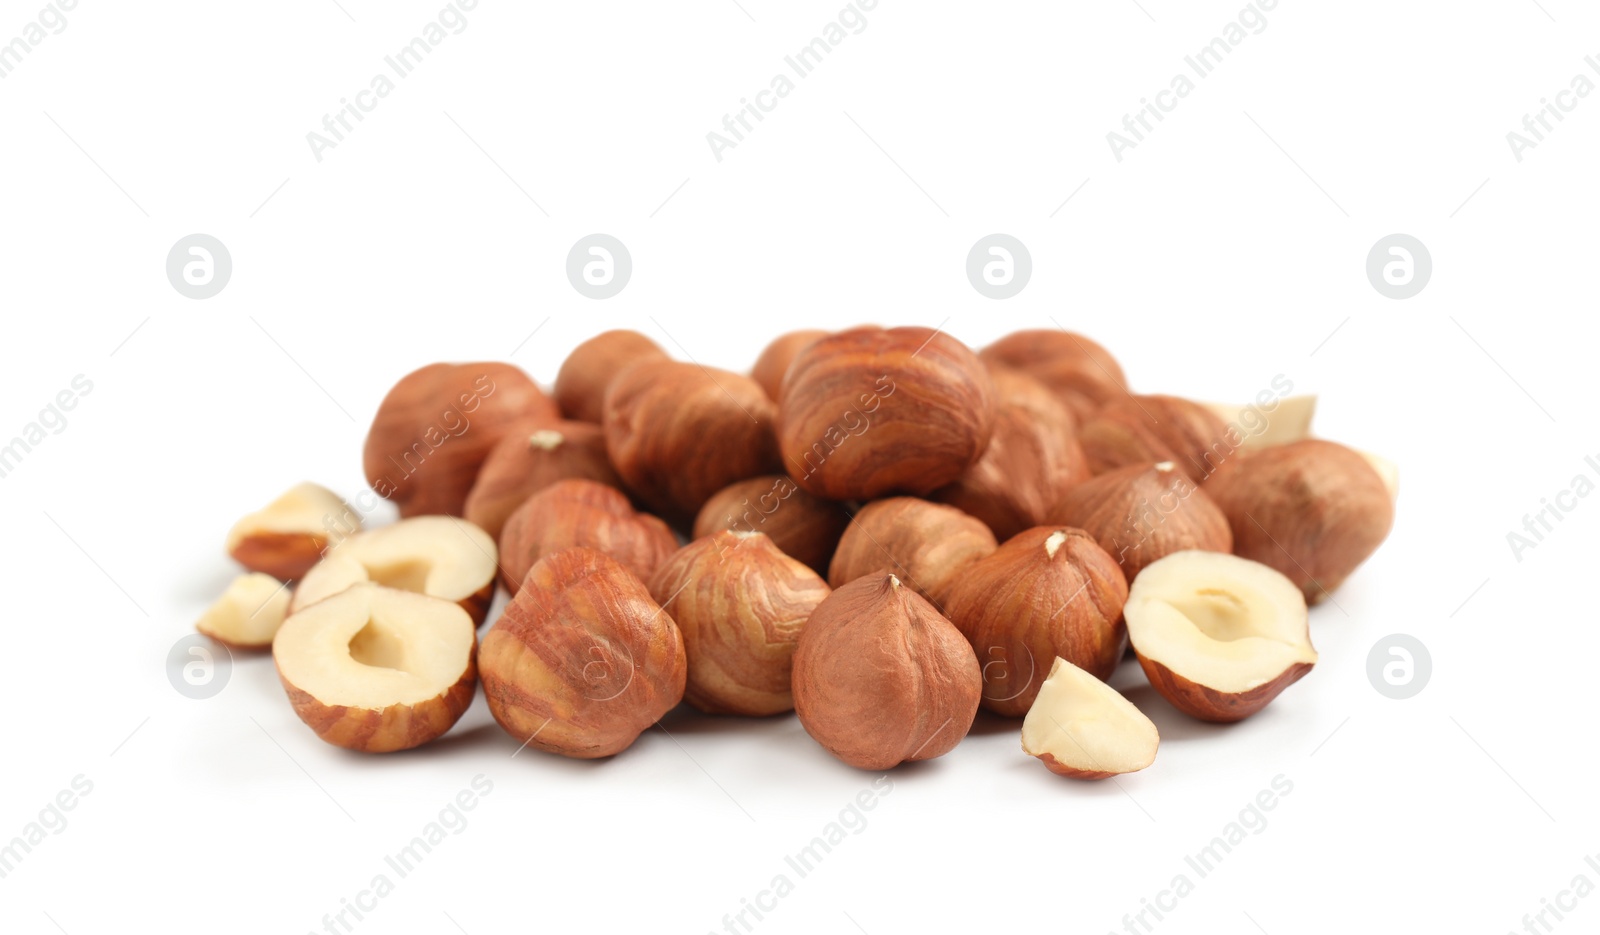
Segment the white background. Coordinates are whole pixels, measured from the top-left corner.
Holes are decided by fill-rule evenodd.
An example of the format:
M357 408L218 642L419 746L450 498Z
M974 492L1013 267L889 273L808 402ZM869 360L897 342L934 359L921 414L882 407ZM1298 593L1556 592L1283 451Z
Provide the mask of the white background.
M1196 884L1157 932L1509 931L1571 884L1600 846L1593 789L1593 561L1600 504L1586 500L1519 562L1505 539L1600 453L1592 408L1600 95L1586 99L1519 164L1504 137L1600 55L1600 14L1572 0L1465 5L1285 1L1140 145L1116 162L1104 137L1239 13L1238 2L923 4L886 0L745 141L716 161L704 137L838 14L837 0L537 5L488 0L320 164L305 137L438 13L437 1L307 0L252 7L181 0L155 5L86 0L0 84L0 313L5 330L0 439L16 433L78 373L94 383L68 422L0 482L6 592L0 840L16 834L79 773L94 789L0 884L6 932L310 932L479 774L494 784L470 820L355 928L358 932L715 931L876 778L836 763L789 718L737 722L677 713L618 758L589 764L516 749L478 701L449 737L418 753L369 758L323 745L290 712L267 657L238 658L220 696L193 702L167 684L164 656L235 571L220 549L230 522L302 478L357 494L365 423L394 379L432 360L511 359L547 384L570 347L606 326L638 327L680 356L740 370L780 331L868 322L937 324L977 347L1014 328L1062 326L1092 335L1119 355L1136 390L1246 400L1280 372L1321 398L1320 433L1398 460L1404 485L1392 539L1312 620L1322 663L1263 713L1235 727L1202 726L1173 712L1130 665L1114 681L1158 723L1164 741L1154 767L1112 783L1065 782L1020 752L1015 723L981 716L972 736L944 759L892 772L892 794L755 928L765 932L1112 931L1185 871ZM1415 299L1387 300L1366 281L1364 259L1377 238L1400 230L1428 244L1434 278ZM232 250L233 280L209 301L182 298L164 277L168 248L192 232L215 234ZM999 230L1030 246L1034 279L1012 300L983 299L964 278L967 248ZM599 230L631 248L634 279L606 302L580 297L563 274L568 247ZM1364 674L1369 648L1399 631L1432 649L1433 681L1408 702L1382 698ZM1294 784L1268 822L1203 880L1184 864L1280 774ZM20 34L40 0L2 2L0 42ZM1600 899L1590 897L1558 924L1562 932L1600 927Z

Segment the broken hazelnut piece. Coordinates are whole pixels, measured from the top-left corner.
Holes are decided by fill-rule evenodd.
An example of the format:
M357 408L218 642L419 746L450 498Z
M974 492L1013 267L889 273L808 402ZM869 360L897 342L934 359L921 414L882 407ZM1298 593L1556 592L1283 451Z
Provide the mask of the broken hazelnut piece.
M943 332L921 327L882 328L864 327L828 335L806 346L793 360L779 396L777 436L785 470L807 491L830 500L869 499L896 492L925 495L958 480L979 458L989 442L994 420L994 391L988 371L967 346Z
M1023 372L1001 369L992 374L998 400L993 434L983 455L957 482L934 493L931 499L952 505L984 522L1001 541L1032 527L1046 524L1050 508L1072 487L1091 478L1087 459L1076 437L1078 423L1065 403L1041 382Z
M1232 528L1234 554L1270 565L1293 581L1313 605L1327 598L1386 538L1394 521L1394 501L1386 484L1368 459L1348 447L1326 441L1309 439L1255 452L1217 472L1201 489L1219 505Z
M361 519L337 494L317 484L306 482L295 486L261 509L240 519L228 533L226 547L229 555L251 571L264 573L284 581L298 579L320 560L327 549L361 528Z
M984 348L978 356L992 368L1009 368L1029 374L1044 383L1066 403L1080 423L1089 419L1103 406L1112 400L1126 395L1126 379L1118 362L1103 346L1084 336L1058 329L1035 329L1014 332Z
M669 355L654 341L638 331L620 329L603 332L577 345L563 362L556 376L553 389L555 399L567 419L597 424L603 420L603 403L606 390L612 380L629 365L640 360L666 360Z
M620 488L623 484L612 467L606 452L604 434L598 425L585 422L562 421L527 432L509 434L490 452L464 505L464 517L498 540L507 519L531 495L560 480L585 479Z
M277 671L297 715L327 743L357 751L379 753L413 748L445 734L470 705L476 687L475 633L464 610L455 604L420 594L363 582L289 616L272 643Z
M290 605L292 614L356 584L370 582L394 589L419 593L460 605L468 614L474 627L483 621L493 596L497 563L497 547L484 531L462 519L446 516L418 516L361 533L346 539L299 582Z
M233 649L257 650L270 648L274 637L287 615L290 602L288 587L273 576L262 573L251 573L234 579L215 603L206 610L195 626L199 632Z
M1134 465L1102 474L1071 489L1051 512L1052 523L1082 528L1119 562L1128 581L1133 581L1143 567L1166 555L1191 548L1225 552L1232 551L1233 539L1226 516L1214 501L1170 461L1152 465Z
M554 483L529 498L507 520L500 539L500 560L501 580L513 598L518 594L528 572L544 555L575 546L591 547L617 560L642 581L647 581L659 565L678 548L678 540L666 523L652 515L636 512L625 495L615 488L591 480L565 480Z
M851 516L842 504L818 498L802 489L787 475L765 475L734 483L715 494L702 508L694 524L693 537L698 539L722 530L763 533L783 552L824 575Z
M396 503L402 517L430 514L460 515L484 459L505 434L560 419L557 407L522 370L511 364L492 362L456 364L440 363L425 366L405 376L383 397L364 444L363 463L367 481L379 495Z
M796 713L804 729L836 758L863 770L884 770L903 762L933 758L952 750L969 731L979 704L981 681L977 660L967 640L934 607L892 575L874 575L856 580L835 591L818 606L802 629L793 662L793 689Z
M1197 484L1240 449L1243 436L1203 405L1180 397L1160 395L1123 396L1110 402L1082 426L1078 436L1091 470L1097 475L1130 465L1171 461Z
M1040 759L1053 773L1084 780L1097 780L1146 768L1154 762L1160 739L1155 724L1127 699L1097 677L1057 657L1026 716L1020 733L1023 751Z
M706 713L764 716L792 710L791 671L796 641L809 616L831 591L813 570L779 550L765 534L721 531L692 542L667 559L648 582L652 596L671 616L681 632L688 661L688 678L684 701Z
M1258 711L1312 668L1318 657L1310 641L1306 602L1299 588L1281 573L1263 564L1231 555L1201 551L1180 551L1148 565L1133 582L1124 612L1133 648L1153 688L1177 708L1196 718L1217 722L1238 721Z
M828 334L825 330L812 329L795 331L781 335L766 346L757 359L751 371L751 376L774 401L778 400L783 381L794 359L801 350Z
M599 758L621 752L684 697L687 669L683 640L672 618L654 601L643 583L619 563L594 549L575 547L543 557L529 572L527 584L483 638L480 661L485 694L492 717L520 744L574 758Z
M1003 716L1024 716L1040 690L1048 662L1061 656L1100 679L1109 678L1124 655L1127 635L1121 618L1129 587L1115 559L1082 530L1068 527L1035 527L1005 542L995 552L965 568L951 585L944 612L970 642L983 669L983 707Z
M1227 404L1206 403L1202 404L1237 433L1241 440L1240 450L1253 451L1288 443L1310 437L1317 399L1313 394L1270 400L1266 403L1256 402L1242 406Z
M974 562L994 552L999 543L985 524L955 508L912 497L896 497L871 502L856 513L840 540L828 573L829 584L836 589L864 576L880 572L895 574L901 582L922 596L942 606L949 586Z

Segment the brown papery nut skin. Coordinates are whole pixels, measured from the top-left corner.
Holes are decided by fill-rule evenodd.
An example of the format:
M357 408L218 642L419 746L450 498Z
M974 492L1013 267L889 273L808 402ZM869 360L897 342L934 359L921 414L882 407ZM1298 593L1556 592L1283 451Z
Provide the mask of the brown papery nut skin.
M987 447L994 422L994 391L988 371L965 345L943 333L920 327L884 329L866 326L823 337L802 350L793 361L780 394L777 431L785 469L805 490L827 499L872 499L895 491L925 495L960 478Z
M553 395L566 419L598 424L602 421L604 396L611 381L629 365L641 360L667 360L669 355L654 341L636 330L620 329L604 332L579 344L564 361L554 382Z
M559 418L557 407L523 371L508 363L485 362L460 364L436 363L407 374L388 392L378 409L366 439L363 456L365 477L379 495L396 502L401 518L432 513L460 516L479 469L491 450L510 431Z
M742 534L723 531L690 543L663 563L648 582L652 596L672 615L682 634L690 668L684 701L706 713L763 716L792 711L791 670L796 641L807 618L832 591L814 571L783 553L762 533Z
M1176 673L1160 662L1135 654L1152 687L1179 710L1199 720L1215 723L1235 723L1260 711L1287 688L1312 670L1312 663L1298 663L1289 667L1276 677L1245 692L1230 695L1196 683Z
M1170 553L1190 549L1230 553L1234 542L1226 517L1214 501L1171 462L1156 465L1134 465L1102 474L1071 489L1052 511L1052 522L1084 529L1119 563L1130 584L1143 567Z
M1171 461L1197 484L1242 449L1243 437L1213 412L1199 403L1173 396L1147 395L1120 398L1107 404L1079 430L1079 439L1093 473L1100 474L1129 465Z
M1040 381L1019 371L998 370L992 375L998 399L995 427L985 454L955 483L936 492L931 499L954 506L983 521L999 539L1004 540L1047 521L1050 509L1071 487L1091 477L1086 457L1076 438L1077 423L1069 407Z
M826 576L830 562L850 518L843 505L816 497L803 490L787 475L766 475L734 483L718 492L701 509L694 524L693 537L697 539L721 530L764 533L783 552L809 566L819 574Z
M775 402L778 398L783 380L796 355L803 349L830 332L823 330L800 330L787 333L775 339L761 352L752 369L751 376Z
M1101 345L1081 335L1057 329L1038 329L1014 332L980 351L980 358L991 367L1015 369L1035 377L1058 394L1081 424L1089 418L1101 407L1113 399L1126 395L1126 382L1122 369L1114 357Z
M979 703L982 682L976 657L962 633L926 601L890 574L858 579L838 589L814 611L802 630L794 659L793 688L796 713L807 732L838 759L863 770L884 770L903 762L933 758L952 750L969 731Z
M942 607L949 585L976 561L994 552L999 544L986 525L956 508L911 497L896 497L870 503L857 513L840 540L829 571L829 584L836 589L863 576L880 572L896 574L906 586Z
M1250 453L1223 467L1201 488L1220 506L1233 531L1233 553L1273 567L1300 587L1310 605L1321 602L1384 542L1394 522L1394 504L1380 476L1360 454L1338 443L1309 439Z
M529 498L508 518L499 540L502 581L513 598L517 595L530 568L545 555L574 546L590 547L615 559L641 580L647 580L659 565L678 548L677 538L660 518L635 511L625 495L613 487L589 480L557 481Z
M965 569L952 586L945 612L972 644L983 671L983 707L999 715L1018 717L1027 714L1057 656L1106 681L1124 654L1127 635L1121 614L1128 595L1128 583L1116 560L1080 528L1043 526L1029 529L1002 544L996 552Z
M605 400L604 428L611 462L619 474L642 501L672 522L687 526L710 497L733 482L781 470L773 434L775 405L752 379L731 372L671 361L645 361L630 366L609 385Z
M688 672L683 642L674 621L652 599L644 584L617 562L592 549L572 548L546 555L529 573L528 584L485 635L478 653L479 670L490 712L498 723L518 741L543 751L584 759L610 756L624 749L682 699Z
M620 488L623 483L610 464L602 430L598 425L584 422L562 421L532 431L508 434L489 454L464 505L465 518L482 528L498 540L506 520L527 498L555 482L568 479L585 479Z

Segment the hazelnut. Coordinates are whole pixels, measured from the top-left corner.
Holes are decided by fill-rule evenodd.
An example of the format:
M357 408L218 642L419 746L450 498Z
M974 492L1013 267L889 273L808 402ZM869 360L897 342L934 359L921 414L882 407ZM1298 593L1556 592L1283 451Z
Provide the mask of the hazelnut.
M545 555L574 546L590 547L613 558L644 582L679 545L669 526L657 517L635 511L625 495L614 488L594 481L577 479L555 482L527 499L505 522L500 539L500 569L502 582L513 597L518 595L528 571Z
M375 583L388 588L419 593L454 603L467 612L474 628L485 620L494 596L498 553L493 539L473 524L454 517L431 515L414 517L348 537L300 580L290 600L289 613L294 613L360 583Z
M1055 658L1060 657L1100 679L1108 679L1125 653L1126 632L1120 616L1128 594L1128 583L1116 561L1082 529L1049 526L1030 529L1003 543L997 551L966 568L951 587L945 613L970 641L983 668L983 707L1002 716L1022 716L1028 712Z
M1238 429L1229 426L1204 405L1174 396L1147 395L1126 397L1110 402L1080 428L1079 439L1093 473L1099 474L1130 465L1167 461L1175 463L1191 480L1199 483L1242 448L1244 438Z
M711 496L736 481L780 470L773 433L774 404L753 380L731 372L671 361L646 361L630 366L613 381L606 393L604 427L608 451L616 471L643 502L674 522L688 523Z
M378 494L395 502L402 517L429 514L460 515L481 464L505 434L530 423L553 421L559 416L555 405L523 371L509 364L488 362L459 364L435 363L404 376L386 395L377 412L364 445L364 476Z
M920 327L885 329L865 327L829 335L805 347L794 359L779 395L778 438L786 471L808 492L830 499L871 499L894 491L924 495L959 479L979 458L988 444L994 419L994 392L987 370L965 345L944 333Z
M1319 656L1311 644L1306 601L1293 582L1268 566L1232 555L1183 550L1151 563L1133 583L1124 611L1132 647L1152 687L1178 709L1200 720L1232 723L1256 713L1315 666Z
M529 570L526 586L484 636L477 660L489 711L502 728L524 745L574 758L600 758L622 751L683 698L687 668L683 641L671 617L654 602L643 583L619 563L596 550L578 547L547 554Z
M802 562L823 575L827 575L829 564L850 517L843 505L816 497L803 490L787 475L766 475L734 483L718 492L701 509L694 524L693 537L700 538L721 530L763 533L785 554Z
M954 748L969 731L979 703L981 680L977 659L963 635L930 604L891 574L860 578L835 591L814 610L801 632L792 667L795 710L804 729L833 755L853 767L882 771L903 762L935 758Z
M1126 395L1126 381L1120 365L1104 347L1084 336L1058 329L1039 329L1014 332L980 351L980 358L991 367L1019 370L1033 376L1058 394L1081 423L1092 417L1098 409L1113 399Z
M787 333L775 339L761 352L752 369L751 376L773 400L778 400L783 380L795 356L805 347L828 334L826 330L800 330Z
M1033 705L1028 710L1020 733L1023 751L1038 758L1052 772L1075 779L1097 780L1146 768L1154 761L1159 744L1159 734L1153 722L1108 684L1063 659L1055 659Z
M1254 452L1217 472L1202 488L1220 507L1232 529L1234 554L1268 565L1287 576L1313 604L1321 601L1381 545L1393 525L1394 505L1384 479L1365 456L1342 445L1322 440L1304 440Z
M898 497L872 502L858 512L844 532L829 569L829 584L836 589L864 576L879 572L892 572L913 591L941 606L951 583L974 563L997 550L997 541L985 524L953 507L909 497Z
M936 492L931 498L956 507L986 523L998 539L1005 540L1026 529L1046 523L1050 508L1073 486L1091 477L1084 452L1076 439L1077 423L1067 405L1036 379L1018 371L1000 370L992 374L998 400L994 431L984 455L957 482Z
M598 425L584 422L562 421L533 431L509 434L490 452L464 505L464 517L498 539L507 517L531 495L559 480L585 479L620 488L623 484L610 464L602 430Z
M721 531L695 541L670 556L648 581L651 595L672 617L681 632L689 666L684 701L706 713L763 716L792 710L791 677L792 659L801 627L831 591L821 577L803 564L781 552L765 534Z
M648 337L636 331L621 329L604 332L579 344L566 358L557 374L553 388L554 398L567 419L597 424L602 421L604 395L611 380L629 365L640 360L668 360L668 354Z
M1102 474L1071 489L1052 512L1053 522L1083 529L1119 562L1127 580L1133 582L1143 567L1175 551L1194 549L1224 552L1232 550L1233 541L1225 515L1209 496L1170 461L1152 465L1134 465Z

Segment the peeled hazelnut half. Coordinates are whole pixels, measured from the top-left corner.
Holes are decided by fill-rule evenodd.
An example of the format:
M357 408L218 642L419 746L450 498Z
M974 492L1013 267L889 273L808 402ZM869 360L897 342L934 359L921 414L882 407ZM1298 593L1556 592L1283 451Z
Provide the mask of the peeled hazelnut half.
M483 621L493 596L498 554L493 540L474 524L448 516L419 516L364 532L345 540L299 582L290 605L292 614L358 583L371 582L386 587L423 594L457 604L468 613L474 627Z
M647 581L656 568L679 547L677 539L665 522L652 515L636 512L624 494L615 488L590 480L560 480L528 498L508 519L500 537L500 567L503 583L514 598L519 592L529 570L545 555L574 546L593 548L617 560L642 581Z
M563 421L529 431L509 434L490 452L464 505L464 518L482 528L497 540L508 517L531 495L560 480L585 479L620 488L622 483L609 462L603 433L598 425L584 422Z
M430 514L460 515L483 460L507 432L524 429L531 423L554 422L560 417L556 406L521 369L506 363L483 362L459 364L435 363L408 374L392 387L378 408L364 445L363 462L367 481L379 495L395 502L402 517Z
M1377 549L1390 532L1394 518L1394 502L1385 483L1371 463L1359 453L1333 442L1309 439L1253 453L1214 475L1202 488L1223 511L1232 529L1234 553L1276 568L1301 588L1310 603L1320 602Z
M833 592L812 614L801 632L793 663L793 689L796 712L805 730L833 755L853 767L882 771L903 762L935 758L954 748L971 728L982 692L979 667L970 645L952 623L893 575L876 575L856 580Z
M1119 562L1128 581L1133 581L1142 568L1170 553L1190 549L1230 552L1234 543L1226 517L1209 496L1170 461L1152 465L1135 465L1102 474L1069 490L1052 512L1052 522L1084 529Z
M732 482L781 470L774 438L774 404L754 381L740 374L672 361L643 361L629 366L610 383L606 392L603 422L608 453L617 472L646 505L675 523L689 524L707 500Z
M1242 447L1242 435L1201 404L1170 395L1124 396L1109 403L1081 427L1079 439L1092 471L1098 475L1129 465L1170 461L1198 484Z
M297 715L326 742L349 749L377 753L408 749L437 738L449 730L470 705L476 687L475 633L464 610L455 604L424 595L361 583L293 614L283 624L272 645L278 673Z
M959 479L979 458L989 442L994 420L994 390L987 369L963 343L941 332L922 327L882 328L864 327L829 335L806 346L793 360L780 393L777 436L785 470L807 491L830 500L869 499L896 492L924 495Z
M1076 779L1097 780L1146 768L1154 762L1160 739L1155 724L1119 693L1097 677L1057 657L1026 716L1020 733L1023 751L1038 758L1053 772Z
M1236 431L1242 440L1241 450L1252 451L1296 441L1310 437L1317 399L1313 394L1278 399L1267 403L1254 402L1244 406L1210 403L1202 404Z
M228 533L226 548L231 557L252 571L265 573L281 580L298 579L317 563L328 548L361 528L361 518L335 493L317 484L306 482L293 487L263 508L240 519Z
M620 329L604 332L581 343L568 355L558 372L553 388L556 401L567 419L597 424L602 421L604 395L611 380L631 363L647 359L667 359L668 355L655 341L637 331Z
M1135 579L1124 611L1133 648L1153 688L1177 708L1199 719L1217 722L1235 722L1255 713L1312 668L1318 657L1310 641L1307 607L1303 596L1292 581L1268 566L1232 555L1200 551L1181 551L1147 566Z
M1126 394L1126 379L1118 362L1103 346L1081 335L1057 329L1035 329L1015 332L984 348L978 356L992 368L1007 368L1021 371L1035 377L1053 390L1069 407L1080 423L1086 420L1107 403Z
M1046 523L1050 509L1069 489L1091 477L1086 457L1076 437L1077 421L1065 403L1038 380L1022 372L1002 369L992 374L998 400L994 430L984 455L955 483L934 493L932 498L954 506L986 523L998 539L1005 540L1031 527Z
M829 584L836 589L859 578L879 572L894 573L907 587L942 606L949 586L975 561L994 552L999 544L986 525L956 508L911 497L897 497L871 502L857 512L841 538L829 570Z
M784 334L775 339L761 352L752 369L751 376L774 401L778 399L783 381L795 356L808 345L827 335L828 331L812 329L795 331Z
M693 538L701 538L722 530L763 533L783 552L824 575L850 518L843 505L816 497L802 489L787 475L765 475L734 483L715 494L702 508L695 519Z
M270 647L277 631L287 616L290 599L288 588L273 576L261 573L253 573L235 578L217 601L206 610L196 625L197 631L233 649L265 649Z
M687 671L684 643L672 618L654 602L644 584L618 562L594 550L580 547L562 550L542 558L529 572L527 584L483 638L480 663L486 699L494 719L517 741L540 750L576 758L600 758L622 751L683 698Z
M1086 531L1069 527L1034 527L1005 542L997 551L965 568L951 585L944 611L971 643L983 670L983 707L1005 717L1025 714L1041 689L1047 662L1061 656L1100 679L1108 678L1124 654L1126 635L1121 617L1129 589L1120 566Z
M659 567L648 583L653 598L669 612L681 631L688 662L688 678L684 701L707 713L764 716L792 710L791 675L792 659L799 634L811 613L831 593L826 583L806 565L782 553L765 534L722 531L689 543Z

